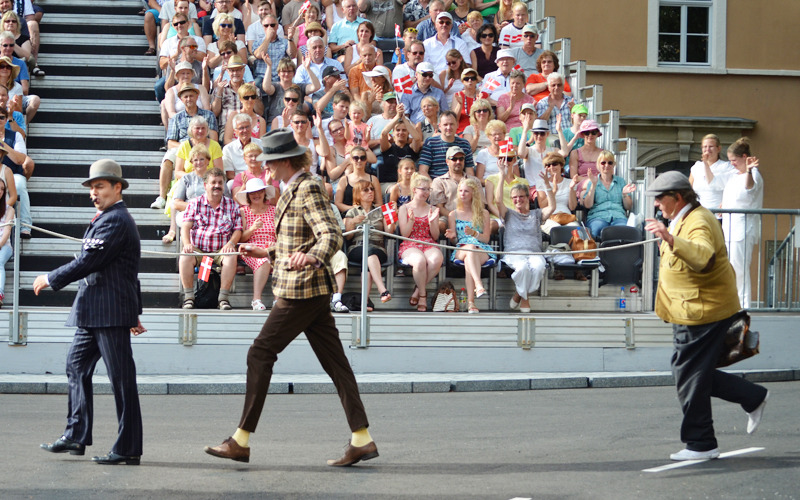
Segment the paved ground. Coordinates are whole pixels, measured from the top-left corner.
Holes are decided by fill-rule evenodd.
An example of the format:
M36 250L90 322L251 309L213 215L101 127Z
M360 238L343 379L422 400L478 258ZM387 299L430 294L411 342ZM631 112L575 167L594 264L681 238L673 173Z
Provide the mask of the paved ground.
M642 472L669 463L668 454L681 448L678 438L679 410L673 388L661 387L470 393L365 395L364 399L381 456L363 465L344 470L326 467L324 459L337 457L349 436L338 400L334 395L269 395L258 433L253 436L251 464L240 464L207 456L201 451L204 445L217 444L234 430L242 404L242 396L142 396L145 431L145 453L141 467L99 466L87 462L90 456L107 452L116 429L111 396L96 397L94 446L87 450L87 456L51 455L38 449L38 443L57 438L64 425L66 395L0 395L0 428L6 440L0 465L0 498L216 498L437 499L674 498L779 499L800 497L800 384L794 382L766 383L772 393L761 428L755 436L745 435L745 412L729 403L716 402L714 408L718 438L723 452L763 446L761 451L659 472Z

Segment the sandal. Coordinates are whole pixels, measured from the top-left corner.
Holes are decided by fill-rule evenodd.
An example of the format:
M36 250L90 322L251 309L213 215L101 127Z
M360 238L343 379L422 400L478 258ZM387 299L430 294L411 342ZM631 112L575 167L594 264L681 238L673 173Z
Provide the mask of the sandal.
M194 299L190 298L186 298L188 299L185 299L182 305L183 310L184 309L193 309L194 307Z
M468 304L468 314L475 314L479 313L479 309L475 306L474 302L470 301Z
M143 54L146 56L152 56L156 55L156 49L153 47L149 47L145 53Z
M419 290L418 289L415 285L414 291L413 291L411 296L409 299L409 304L412 306L417 306L419 302L419 296L415 296L414 293L415 293Z
M417 307L417 311L420 312L426 312L427 310L427 295L420 295Z
M38 66L35 66L32 72L33 75L39 77L43 77L45 76L45 72Z
M175 239L176 235L174 231L170 230L169 232L165 234L162 238L162 243L165 244L171 244Z
M554 271L553 278L553 279L558 281L566 279L563 273L563 272L556 270L558 271Z
M233 308L232 307L228 300L223 299L218 302L218 309L221 310L230 310Z
M475 297L477 298L481 298L484 294L485 296L486 292L485 288L481 287L481 288L475 290Z
M382 303L385 303L391 300L393 298L392 297L389 291L387 290L380 294L380 299Z
M576 271L575 274L575 280L582 281L587 281L588 279L583 272L579 271Z

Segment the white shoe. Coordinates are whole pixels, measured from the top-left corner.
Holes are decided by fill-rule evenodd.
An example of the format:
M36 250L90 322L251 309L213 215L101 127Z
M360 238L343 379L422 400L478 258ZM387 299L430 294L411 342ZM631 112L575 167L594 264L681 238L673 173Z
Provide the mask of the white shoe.
M769 392L767 392L766 396L760 405L753 411L748 414L747 434L751 434L755 433L759 425L762 418L763 412L769 396Z
M520 309L519 309L521 313L530 313L531 310L530 307L524 307L526 308L520 307Z
M513 295L511 299L510 298L509 306L511 310L519 310L520 308L520 302L515 301L513 297Z
M166 202L164 198L160 196L159 195L156 199L150 206L151 209L164 209L165 207Z
M251 302L252 309L255 311L261 311L266 310L266 307L259 298Z
M350 312L348 307L343 304L341 300L338 300L331 303L331 311L333 312L342 313L346 313Z
M670 454L670 459L676 461L699 460L705 460L718 458L720 455L719 448L706 451L695 451L687 449L684 449L676 453Z

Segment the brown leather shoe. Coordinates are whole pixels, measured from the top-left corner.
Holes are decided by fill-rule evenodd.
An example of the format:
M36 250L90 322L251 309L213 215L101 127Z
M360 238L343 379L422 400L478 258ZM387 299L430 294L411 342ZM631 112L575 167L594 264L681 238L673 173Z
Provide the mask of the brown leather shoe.
M379 456L377 448L373 441L362 447L353 447L349 442L346 448L344 456L337 460L328 460L327 463L330 466L335 466L340 467L349 466L363 460L368 460Z
M241 447L232 437L228 437L221 445L213 447L206 446L204 450L206 453L216 457L225 458L241 462L249 463L250 452L250 448Z

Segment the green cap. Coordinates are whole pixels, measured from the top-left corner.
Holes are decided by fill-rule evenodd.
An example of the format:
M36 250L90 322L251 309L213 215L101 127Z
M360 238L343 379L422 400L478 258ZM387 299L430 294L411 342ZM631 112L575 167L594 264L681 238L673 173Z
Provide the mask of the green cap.
M571 113L574 114L587 114L588 116L588 111L587 107L583 104L577 104L572 108Z
M393 92L386 92L388 93L384 93L382 100L385 101L387 101L391 99L397 99L396 94Z

